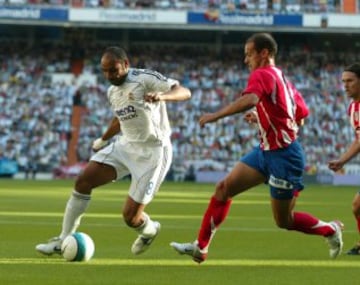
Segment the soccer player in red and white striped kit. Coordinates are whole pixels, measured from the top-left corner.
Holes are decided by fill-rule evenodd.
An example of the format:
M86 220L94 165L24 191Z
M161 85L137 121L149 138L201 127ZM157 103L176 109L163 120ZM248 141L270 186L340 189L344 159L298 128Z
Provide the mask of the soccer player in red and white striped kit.
M240 97L230 104L213 113L208 113L201 116L199 122L201 127L225 117L239 113L246 112L255 107L257 116L257 122L259 130L260 144L242 158L225 178L217 183L215 192L211 198L202 220L201 226L196 241L189 243L182 243L174 242L170 244L177 252L191 256L194 261L201 263L207 258L209 245L215 233L228 214L233 197L263 183L267 183L270 189L272 212L277 226L284 229L298 231L303 233L322 236L326 238L330 248L330 258L336 258L343 248L342 233L343 224L339 221L325 222L308 213L294 211L293 207L295 202L294 191L303 189L302 178L305 162L303 150L297 138L298 126L296 119L296 109L302 107L296 104L295 94L300 94L275 64L275 58L277 51L277 43L269 33L255 33L245 42L245 57L244 61L250 71L248 82Z
M335 172L339 170L348 162L357 155L360 151L360 63L354 63L354 64L347 66L344 70L342 74L342 80L346 94L352 99L349 106L348 110L348 114L350 118L350 122L355 134L355 137L352 143L344 153L337 159L333 160L328 163L329 168ZM357 223L357 228L360 235L360 191L354 195L352 206L352 211L354 216ZM358 241L353 248L347 251L347 255L360 255L360 241Z

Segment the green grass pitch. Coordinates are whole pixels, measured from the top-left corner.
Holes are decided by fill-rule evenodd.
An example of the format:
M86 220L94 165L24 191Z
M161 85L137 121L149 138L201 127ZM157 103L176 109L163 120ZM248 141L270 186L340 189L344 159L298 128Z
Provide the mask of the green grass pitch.
M348 256L344 253L335 260L330 260L328 256L328 248L322 237L277 229L272 218L267 187L261 186L234 198L231 210L227 219L218 231L212 243L207 261L199 266L187 257L178 254L168 245L172 241L189 242L196 238L202 215L215 185L190 183L164 183L154 201L146 208L148 213L162 224L161 232L147 253L134 257L129 250L136 236L135 232L127 228L122 221L121 212L129 181L116 182L93 191L92 201L79 229L92 237L96 246L95 254L92 260L86 263L67 262L59 256L43 257L34 250L35 245L59 233L65 204L73 186L73 181L19 181L0 178L0 284L13 285L47 285L74 284L99 285L106 284L179 285L194 284L203 285L262 284L277 285L310 284L345 285L358 283L357 277L360 267L360 256ZM324 220L340 219L345 223L344 240L344 251L350 248L358 238L355 222L351 212L351 200L360 187L337 187L322 185L309 185L302 193L295 208L299 211L307 211Z

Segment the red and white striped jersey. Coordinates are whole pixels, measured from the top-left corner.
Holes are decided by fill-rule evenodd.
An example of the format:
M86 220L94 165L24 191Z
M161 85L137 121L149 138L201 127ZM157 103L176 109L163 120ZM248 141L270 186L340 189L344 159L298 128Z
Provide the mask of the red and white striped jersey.
M300 93L285 77L280 69L274 66L266 66L255 70L250 74L247 86L242 93L243 95L253 93L259 97L259 101L256 107L258 118L260 141L260 147L264 150L273 150L283 148L292 143L297 138L298 126L296 122L309 115L309 111Z
M359 141L360 141L360 102L356 101L352 101L349 106L348 109L348 114L350 118L350 122L355 132L356 140Z

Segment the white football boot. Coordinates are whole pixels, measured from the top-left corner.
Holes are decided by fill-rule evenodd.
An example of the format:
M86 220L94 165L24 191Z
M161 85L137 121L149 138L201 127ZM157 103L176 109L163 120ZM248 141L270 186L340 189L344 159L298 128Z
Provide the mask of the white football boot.
M184 254L191 256L194 261L198 263L204 262L207 257L207 250L203 249L202 251L198 246L197 241L196 241L192 243L183 243L171 242L170 245L172 247L179 253L183 255Z
M62 240L58 237L54 237L48 241L48 243L39 244L35 247L37 251L45 255L51 255L55 253L56 254L61 254L61 248Z
M132 253L136 255L140 254L144 252L149 248L151 244L159 233L160 231L161 226L159 222L155 221L153 221L154 225L156 229L156 233L154 235L150 236L145 236L140 234L134 242L131 248Z
M343 247L342 232L342 231L344 227L343 223L339 221L333 221L329 223L334 227L335 231L336 232L332 235L326 238L327 240L327 242L330 248L329 253L331 258L336 258L341 252Z

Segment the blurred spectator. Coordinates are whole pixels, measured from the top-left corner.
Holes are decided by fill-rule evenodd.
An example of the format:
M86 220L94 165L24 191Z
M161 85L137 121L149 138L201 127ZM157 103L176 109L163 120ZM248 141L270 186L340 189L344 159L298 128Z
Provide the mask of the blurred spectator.
M36 179L36 175L38 171L37 158L35 157L30 157L26 162L24 167L25 179L29 179L31 176L31 179Z

